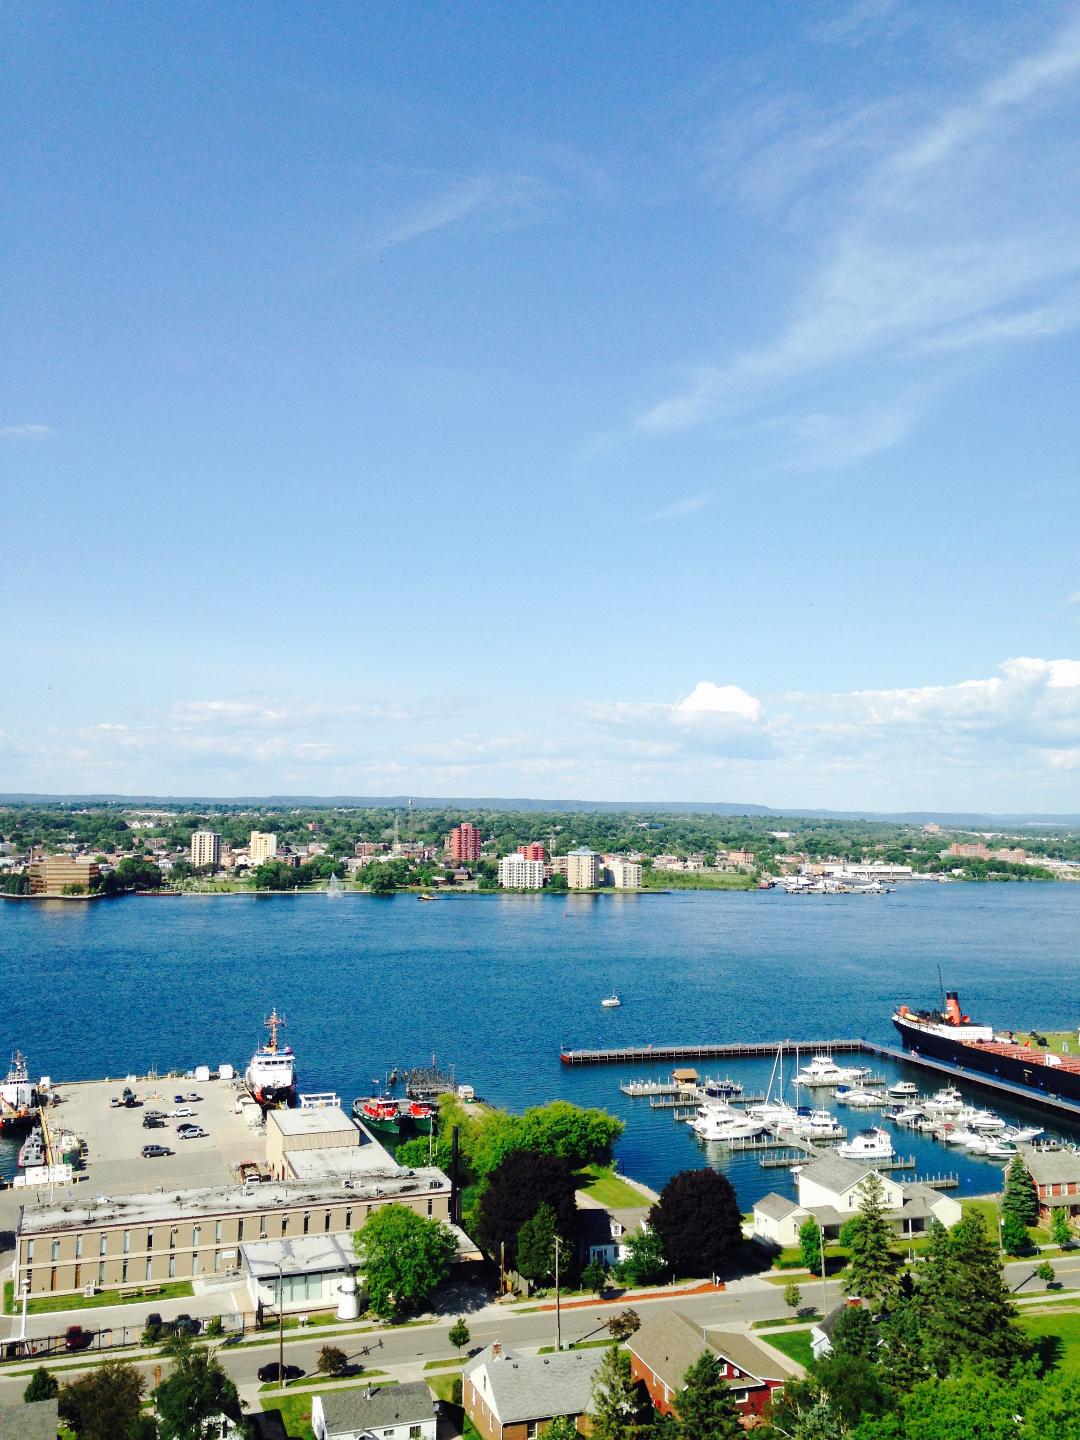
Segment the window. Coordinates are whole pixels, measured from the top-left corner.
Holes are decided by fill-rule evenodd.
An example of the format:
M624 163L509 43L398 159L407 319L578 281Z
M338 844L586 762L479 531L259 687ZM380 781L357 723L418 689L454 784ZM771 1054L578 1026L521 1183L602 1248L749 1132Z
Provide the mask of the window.
M282 1216L282 1223L281 1232L283 1236L287 1233L289 1221L289 1217L287 1214Z
M409 1440L420 1440L422 1433L422 1427L419 1425L411 1425L409 1429Z
M149 1282L152 1278L152 1270L153 1262L152 1257L148 1256L145 1263L145 1280Z
M219 1220L215 1222L215 1232L214 1236L215 1242L220 1242L222 1238L222 1222Z
M51 1261L55 1263L59 1258L60 1245L59 1240L55 1239L51 1242Z
M243 1240L244 1236L244 1220L241 1216L238 1221L237 1228L237 1238L238 1242Z
M76 1259L81 1258L83 1253L83 1236L81 1233L76 1236L75 1249L75 1253Z
M310 1218L310 1212L305 1212L303 1216L303 1234L309 1234Z
M152 1250L154 1237L152 1229L148 1229L146 1237L146 1250Z
M122 1262L121 1281L122 1283L126 1283L128 1279L128 1273L129 1263L126 1259Z
M345 1213L345 1228L348 1232L352 1227L352 1211L350 1207Z
M427 1200L427 1213L430 1218L433 1213L433 1202L430 1196Z
M213 1257L213 1268L216 1273L220 1270L221 1251L215 1249Z
M200 1244L201 1238L201 1226L196 1224L197 1225L193 1225L192 1236L192 1246L197 1249Z
M27 1262L32 1262L34 1258L34 1242L32 1239L27 1241L26 1248L26 1258Z
M191 1259L191 1273L193 1276L198 1273L199 1257L197 1252L193 1251Z
M169 1245L171 1249L175 1248L177 1231L175 1227L171 1227L170 1234Z
M82 1285L82 1266L76 1263L74 1270L74 1286L76 1289L80 1289Z
M324 1231L329 1233L331 1228L331 1212L326 1210L324 1220Z
M105 1232L101 1233L99 1241L99 1255L106 1255L107 1237Z
M98 1268L97 1283L99 1286L104 1284L105 1276L105 1264L103 1261L99 1263Z
M173 1279L176 1273L176 1258L175 1253L169 1254L168 1267L168 1278Z
M537 1421L531 1421L527 1423L526 1430L527 1440L536 1440L537 1432Z
M130 1253L130 1246L131 1234L130 1230L124 1230L123 1235L123 1242L122 1247L125 1254Z

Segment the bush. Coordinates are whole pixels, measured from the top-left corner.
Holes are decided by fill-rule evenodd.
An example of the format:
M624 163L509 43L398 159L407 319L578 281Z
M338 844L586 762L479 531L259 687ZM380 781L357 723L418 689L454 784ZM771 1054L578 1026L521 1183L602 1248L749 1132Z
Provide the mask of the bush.
M213 1316L206 1322L205 1333L208 1337L218 1337L222 1335L224 1329L222 1320L220 1316Z
M454 1376L451 1385L450 1402L455 1405L461 1406L463 1402L463 1377L459 1374Z
M321 1374L335 1376L343 1374L348 1364L348 1358L345 1352L338 1347L328 1343L320 1349L317 1361L317 1371Z
M27 1403L33 1403L54 1398L59 1394L59 1384L55 1377L41 1365L33 1375L23 1394L23 1400Z

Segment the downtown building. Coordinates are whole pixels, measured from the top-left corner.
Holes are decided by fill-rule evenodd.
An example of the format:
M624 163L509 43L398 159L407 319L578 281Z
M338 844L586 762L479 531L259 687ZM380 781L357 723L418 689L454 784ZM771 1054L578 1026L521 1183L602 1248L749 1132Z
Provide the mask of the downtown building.
M250 831L249 848L250 865L254 867L277 858L278 852L277 833Z
M481 851L481 834L477 827L468 822L464 822L451 830L449 838L449 849L451 860L459 863L479 860Z
M498 871L498 882L501 888L532 890L541 890L545 882L547 868L544 861L539 859L528 859L518 853L503 857L499 862Z
M74 893L67 887L76 886L87 893L99 883L101 873L99 865L87 858L77 858L64 854L46 856L32 860L29 869L30 894L40 896L62 896L65 892Z

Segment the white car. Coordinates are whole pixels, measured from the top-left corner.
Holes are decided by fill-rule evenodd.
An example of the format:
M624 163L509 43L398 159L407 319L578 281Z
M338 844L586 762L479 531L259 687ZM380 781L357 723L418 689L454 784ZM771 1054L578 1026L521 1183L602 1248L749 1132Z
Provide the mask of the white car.
M195 1113L189 1106L183 1106L172 1109L168 1113L169 1118L191 1117Z
M202 1127L195 1125L182 1125L177 1128L178 1138L183 1139L207 1138L208 1133Z

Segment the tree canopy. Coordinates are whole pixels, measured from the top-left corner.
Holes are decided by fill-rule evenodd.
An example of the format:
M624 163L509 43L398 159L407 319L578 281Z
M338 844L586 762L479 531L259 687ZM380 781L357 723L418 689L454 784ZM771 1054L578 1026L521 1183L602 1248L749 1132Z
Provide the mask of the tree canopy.
M731 1391L718 1358L711 1350L706 1350L685 1372L683 1386L675 1400L680 1440L741 1440L743 1433Z
M841 1283L845 1291L865 1298L881 1308L894 1292L897 1262L891 1250L892 1231L885 1217L885 1193L881 1178L874 1172L866 1177L858 1188L860 1198L857 1224L851 1239L850 1263Z
M436 1220L425 1217L400 1204L390 1204L377 1211L353 1237L354 1248L359 1260L371 1308L383 1318L393 1318L424 1306L447 1274L456 1248L454 1236L449 1227Z
M153 1396L158 1415L160 1440L210 1440L220 1434L220 1419L223 1415L239 1426L243 1419L242 1408L235 1385L220 1363L215 1349L193 1344L189 1336L177 1335L170 1340L166 1350L172 1362L172 1371L155 1390Z
M146 1382L133 1363L123 1360L109 1359L82 1376L63 1385L58 1396L60 1416L80 1440L143 1440L148 1431L140 1412Z
M576 1222L576 1193L573 1173L567 1161L561 1157L513 1149L490 1174L480 1197L477 1212L476 1238L490 1255L498 1257L503 1246L507 1266L515 1267L518 1237L523 1227L545 1203L551 1209L558 1232L566 1238L574 1234Z
M665 1186L658 1203L650 1210L649 1227L659 1238L668 1264L678 1276L708 1275L719 1272L731 1259L742 1240L741 1216L734 1190L726 1176L707 1168L677 1173Z

